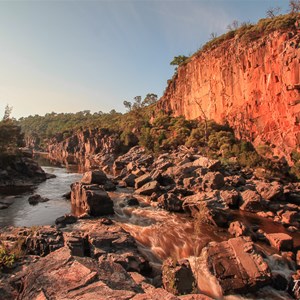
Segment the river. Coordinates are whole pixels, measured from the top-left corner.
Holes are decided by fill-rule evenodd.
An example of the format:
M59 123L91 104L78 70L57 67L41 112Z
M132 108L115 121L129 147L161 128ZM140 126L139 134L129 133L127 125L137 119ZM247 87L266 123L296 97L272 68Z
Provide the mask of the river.
M49 179L38 185L36 189L32 192L27 192L20 195L0 195L0 202L4 200L5 201L13 202L8 208L0 210L0 226L5 226L9 225L20 226L52 225L55 221L55 219L67 213L70 213L70 201L64 198L63 194L70 191L70 184L80 179L81 175L73 171L69 171L65 168L52 166L43 166L44 171L47 173L53 174L57 177ZM50 199L50 200L33 206L29 204L28 197L34 193Z
M140 251L154 264L160 265L161 261L168 257L172 257L178 259L196 255L199 255L203 247L212 240L218 242L229 239L230 237L226 229L218 228L203 224L200 229L193 220L184 214L172 213L157 208L155 203L149 203L146 197L139 197L140 206L136 207L124 206L124 198L133 193L133 189L123 189L119 188L114 192L109 192L110 197L113 199L114 203L115 214L112 218L116 221L135 238L138 243ZM13 202L7 209L0 210L0 226L12 225L15 226L26 226L49 225L54 224L56 218L72 211L70 201L64 198L63 194L70 191L70 184L81 179L82 174L77 173L79 169L73 165L66 168L59 166L54 166L43 159L43 169L48 173L54 174L56 177L48 180L38 185L34 192L50 199L48 202L40 203L35 206L29 205L28 198L33 192L29 192L19 195L12 195L8 196L0 195L0 203L3 198ZM244 214L236 213L236 219L240 219L247 224L259 224L261 229L267 232L287 232L284 227L252 214ZM270 255L276 253L271 247L261 244L260 246ZM294 237L295 246L300 246L300 233L290 234ZM274 299L286 299L280 297L276 291L269 288L267 294L275 292Z

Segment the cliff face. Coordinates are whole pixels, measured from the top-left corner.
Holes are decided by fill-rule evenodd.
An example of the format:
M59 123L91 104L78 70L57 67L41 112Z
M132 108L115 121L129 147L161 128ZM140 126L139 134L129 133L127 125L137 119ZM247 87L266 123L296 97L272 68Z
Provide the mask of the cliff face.
M163 96L158 104L158 108L170 112L175 116L182 115L189 119L212 119L219 123L227 123L233 127L238 138L242 137L253 142L255 146L266 143L271 146L274 155L289 157L290 152L300 146L300 32L280 32L276 31L249 44L242 43L236 38L226 41L215 49L198 53L185 65L179 67L177 73L169 83Z
M103 129L92 129L94 130L85 129L87 130L79 131L70 137L65 139L64 140L62 136L58 136L51 139L48 144L48 151L51 157L56 158L66 158L70 155L74 155L76 157L81 157L94 155L99 153L106 154L115 154L120 150L121 144L120 140L117 134L110 134L107 130Z

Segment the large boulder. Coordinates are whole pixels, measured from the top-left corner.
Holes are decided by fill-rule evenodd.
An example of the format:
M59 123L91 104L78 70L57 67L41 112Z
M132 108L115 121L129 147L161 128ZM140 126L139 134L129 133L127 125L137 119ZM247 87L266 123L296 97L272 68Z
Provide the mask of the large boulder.
M243 223L239 221L233 221L235 222L231 222L228 229L228 232L232 235L236 237L245 236L254 236L254 234L252 230L247 226Z
M123 178L123 182L125 182L126 186L129 187L134 187L135 185L135 180L137 177L137 176L133 174L130 174L128 175Z
M211 159L203 156L193 161L193 166L199 167L206 168L212 171L216 171L220 169L221 165L221 162L219 160Z
M259 212L263 210L262 199L260 195L255 191L248 189L250 190L246 190L241 193L242 205L240 206L240 210L242 210L252 212Z
M220 196L223 201L231 208L238 208L239 200L240 200L239 193L238 191L234 190L221 190L220 192Z
M269 241L271 245L272 246L278 250L281 251L286 251L293 250L293 238L289 235L285 233L268 233L270 234L266 234L266 237Z
M132 236L120 227L112 222L108 223L100 223L92 220L82 224L81 228L86 234L89 245L89 255L94 258L100 261L109 261L120 264L126 271L143 272L149 272L150 268L148 261L144 259L144 258L138 251L136 243Z
M270 283L271 275L268 265L256 249L250 238L246 237L236 237L220 243L214 242L209 243L207 247L203 248L200 257L189 259L195 278L197 278L197 283L199 290L211 296L220 299L223 295L234 293L247 293L255 290Z
M99 170L95 171L89 171L84 174L82 180L81 178L81 183L90 185L91 184L95 184L104 185L108 180L107 176L106 175L103 171Z
M229 212L229 208L223 200L219 198L217 192L207 192L209 193L202 192L198 192L200 193L183 198L183 209L193 217L197 219L201 223L208 223L217 226L222 227L226 227L230 218Z
M160 186L157 181L151 181L145 184L140 188L135 191L138 194L145 195L149 196L153 194L151 193L155 193L159 191L160 191Z
M219 172L209 172L205 175L204 176L202 181L202 185L203 189L209 189L213 190L220 189L225 185L224 178L224 176Z
M152 180L152 179L149 173L147 173L135 179L135 189L139 189L140 188L144 185Z
M78 208L82 213L86 212L92 216L98 216L112 214L114 213L113 206L113 202L106 192L101 188L97 185L88 185L77 182L71 185L71 202L74 207Z
M60 217L55 220L55 224L61 227L65 227L66 225L76 223L77 221L77 217L71 214L65 214L65 215Z
M256 189L263 199L272 201L277 200L282 200L283 198L283 189L282 185L278 182L277 181L271 182L272 183L259 181L256 184Z

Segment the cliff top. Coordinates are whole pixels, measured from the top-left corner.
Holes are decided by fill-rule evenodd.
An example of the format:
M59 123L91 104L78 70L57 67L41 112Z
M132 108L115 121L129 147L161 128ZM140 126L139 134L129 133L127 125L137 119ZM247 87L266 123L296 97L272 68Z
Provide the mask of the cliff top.
M197 51L185 60L179 65L184 65L188 63L192 58L206 51L211 50L216 48L225 42L234 39L238 39L242 43L248 43L258 39L271 33L275 31L300 30L300 13L290 13L283 15L275 16L271 18L266 18L259 20L257 24L252 24L248 22L244 22L239 25L233 23L233 25L229 26L230 30L226 33L214 38L209 41L202 47Z

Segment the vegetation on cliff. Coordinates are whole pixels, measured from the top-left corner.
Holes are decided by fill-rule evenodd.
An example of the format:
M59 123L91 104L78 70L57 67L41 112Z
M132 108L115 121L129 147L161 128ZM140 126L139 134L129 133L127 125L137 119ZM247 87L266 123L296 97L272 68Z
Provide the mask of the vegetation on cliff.
M223 43L232 39L238 39L242 43L248 43L258 39L275 31L288 30L288 29L293 31L299 29L300 25L297 21L299 22L300 16L300 4L298 0L296 1L290 1L290 13L276 16L275 14L281 10L277 8L275 9L270 9L267 13L267 18L260 19L257 24L253 24L249 22L242 22L240 23L236 20L227 26L228 31L218 37L216 33L211 33L211 39L205 44L197 51L189 57L183 55L175 56L173 60L170 64L179 66L187 64L191 59L191 58L200 54L204 51L211 50L219 46Z
M7 106L6 107L2 121L0 121L0 153L1 155L5 154L14 153L17 151L17 148L23 145L23 135L21 132L21 128L17 123L16 121L10 118L11 111L11 107Z
M10 116L12 108L8 106L6 107L3 119L0 122L0 169L4 169L8 166L15 160L17 156L20 156L19 147L24 146L23 135L21 132L21 128L16 121L11 118Z
M120 148L122 152L126 152L129 148L138 144L142 146L148 151L157 155L162 152L175 150L180 146L197 148L198 153L213 158L221 159L224 164L237 165L244 167L265 167L271 169L279 169L271 161L261 156L253 147L251 143L235 139L233 131L229 126L218 124L210 120L198 121L200 120L186 120L183 116L175 117L162 111L157 110L154 103L150 105L142 105L139 97L132 103L124 103L129 112L122 114L114 112L106 114L93 114L80 112L75 114L48 114L43 117L37 116L20 119L20 121L26 136L30 136L33 132L40 137L40 141L44 139L44 145L42 143L38 146L44 146L48 143L55 141L59 142L64 140L79 131L81 132L87 129L104 128L108 134L118 135L123 147ZM42 128L48 128L47 135L43 133ZM53 136L57 137L53 141L50 141ZM70 127L73 123L74 129Z

